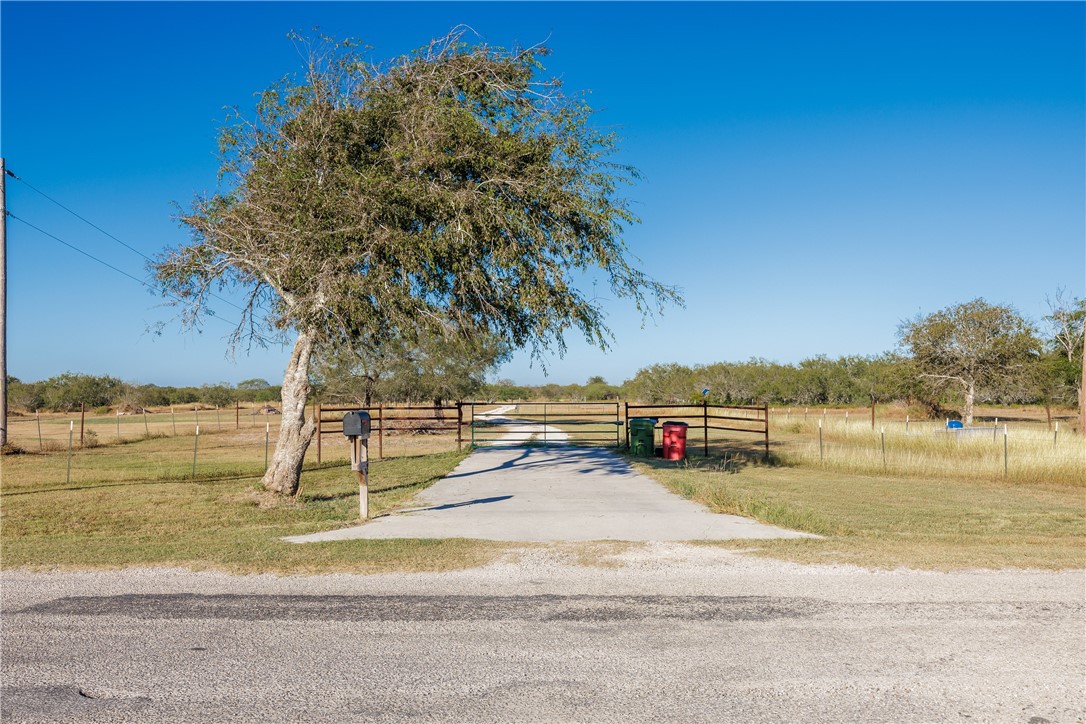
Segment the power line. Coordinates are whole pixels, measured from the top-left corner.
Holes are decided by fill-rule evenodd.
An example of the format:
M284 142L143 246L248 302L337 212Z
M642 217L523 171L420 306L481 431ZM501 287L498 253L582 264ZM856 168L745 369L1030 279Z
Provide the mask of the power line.
M154 260L79 214L15 174L11 170L5 169L8 176L12 177L33 191L87 224L109 238L153 264ZM216 300L242 311L246 311L243 307L229 300L209 291L208 295Z
M19 221L42 234L51 238L61 244L85 256L142 285L154 290L156 289L147 282L132 275L112 265L73 245L21 218L8 210L8 216Z
M153 263L152 259L133 247L103 229L50 196L46 194L9 170L6 170L7 174L54 204L86 223L100 232L126 248L142 257L146 260Z
M138 278L113 265L46 231L7 210L6 215L18 221L63 245L124 276L155 292L161 291L160 289L144 280ZM235 327L239 325L225 318L217 316L212 312L207 315L212 318L220 320ZM170 297L177 301L183 301L176 297Z

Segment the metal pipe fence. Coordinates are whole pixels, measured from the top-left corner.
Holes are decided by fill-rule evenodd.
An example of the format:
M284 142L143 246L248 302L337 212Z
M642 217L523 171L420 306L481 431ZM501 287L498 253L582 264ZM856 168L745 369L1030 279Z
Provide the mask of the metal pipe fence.
M625 416L627 423L627 448L629 444L628 420L632 417L648 418L687 423L687 431L702 430L702 451L704 456L709 457L711 443L720 444L728 441L713 437L711 431L743 433L760 436L764 455L768 458L770 445L769 412L768 405L759 406L710 404L705 401L701 403L671 404L635 404L625 403ZM715 423L720 420L743 424L720 425ZM738 411L744 414L719 414ZM662 427L662 423L658 421L656 428ZM689 450L689 436L687 442Z

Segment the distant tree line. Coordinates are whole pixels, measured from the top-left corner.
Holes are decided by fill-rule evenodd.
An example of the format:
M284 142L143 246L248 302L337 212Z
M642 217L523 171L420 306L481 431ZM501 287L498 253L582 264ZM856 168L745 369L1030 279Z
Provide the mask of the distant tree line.
M279 388L262 379L245 380L233 386L226 382L198 386L164 386L126 382L111 376L67 372L42 381L24 382L14 377L8 376L8 393L11 406L29 411L44 410L63 412L77 410L82 403L89 409L117 406L145 408L198 403L218 407L234 406L235 402L273 402L279 399Z
M875 356L813 357L791 366L759 359L746 362L697 365L657 364L642 369L623 385L623 397L645 401L673 403L702 399L703 389L709 401L728 404L761 403L802 406L869 404L901 400L920 405L939 417L946 413L945 404L961 404L961 416L970 423L975 403L1015 404L1024 403L1075 405L1081 402L1086 299L1068 300L1058 293L1055 302L1050 301L1051 314L1043 318L1045 332L1011 308L976 299L904 322L898 329L899 350Z
M509 349L499 339L483 336L471 341L433 334L358 348L319 350L310 379L318 402L367 406L385 403L440 404L472 398L493 401L605 401L625 399L659 403L697 402L805 406L865 405L902 400L938 417L957 414L946 406L960 405L961 416L970 421L974 403L1075 405L1081 397L1086 299L1065 300L1061 294L1050 305L1052 311L1038 328L1010 307L990 304L980 298L904 322L898 330L899 350L873 356L811 357L793 365L759 359L692 365L664 363L647 366L618 386L597 375L580 384L525 386L505 378L488 384L484 377L509 357ZM69 411L83 403L91 408L113 405L147 407L198 403L223 407L242 402L271 402L279 400L280 389L261 379L196 387L174 387L128 383L112 377L67 373L39 382L24 383L9 376L9 398L15 408Z
M872 356L812 357L792 365L757 359L741 362L717 362L690 366L674 363L653 364L642 369L620 386L610 386L597 376L584 385L517 386L507 379L485 386L480 392L495 401L627 399L658 403L710 402L720 404L761 404L807 406L866 405L900 400L918 406L933 416L957 415L945 405L961 405L961 416L970 422L975 403L1016 404L1027 403L1077 405L1081 397L1086 299L1066 299L1061 293L1049 302L1051 312L1038 327L1011 308L977 299L904 322L898 330L899 350Z

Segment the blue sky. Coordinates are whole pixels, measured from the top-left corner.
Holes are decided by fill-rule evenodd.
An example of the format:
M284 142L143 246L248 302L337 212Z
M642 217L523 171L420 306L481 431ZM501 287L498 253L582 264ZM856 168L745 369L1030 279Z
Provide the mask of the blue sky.
M463 22L496 46L546 44L554 50L547 67L572 91L588 90L600 124L620 132L623 159L641 169L645 179L628 192L642 221L625 235L632 251L655 278L682 288L687 306L645 323L628 307L603 301L617 341L606 355L572 338L565 358L550 356L547 376L521 354L497 373L522 383L579 382L596 373L618 383L641 367L658 362L704 363L758 357L790 363L813 355L874 354L893 348L899 321L977 297L1012 305L1036 320L1046 313L1045 297L1062 287L1075 296L1086 296L1086 6L1081 3L693 3L402 3L4 3L0 4L2 47L0 151L14 173L148 256L187 237L172 219L173 207L216 184L215 135L229 105L251 108L254 93L299 68L300 58L285 33L311 29L366 40L378 58L405 52ZM289 352L279 348L226 357L227 323L211 319L202 334L149 334L147 328L174 315L147 290L12 219L8 221L9 373L28 381L72 370L164 385L280 378ZM142 259L9 178L8 207L15 215L137 277L147 278Z

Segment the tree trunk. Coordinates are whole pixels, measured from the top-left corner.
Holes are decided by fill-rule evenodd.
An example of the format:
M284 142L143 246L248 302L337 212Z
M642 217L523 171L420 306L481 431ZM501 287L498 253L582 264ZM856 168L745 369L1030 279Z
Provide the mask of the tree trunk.
M266 489L284 495L294 495L298 489L305 454L316 429L314 420L305 421L306 401L311 390L308 376L308 372L313 349L313 338L305 332L300 332L283 380L281 406L282 415L279 436L269 467L262 480Z
M1078 430L1080 435L1086 436L1086 320L1084 322L1082 365L1079 393L1079 411Z
M963 416L963 424L967 426L972 425L973 421L973 415L975 395L975 385L971 380L967 385L965 397Z

